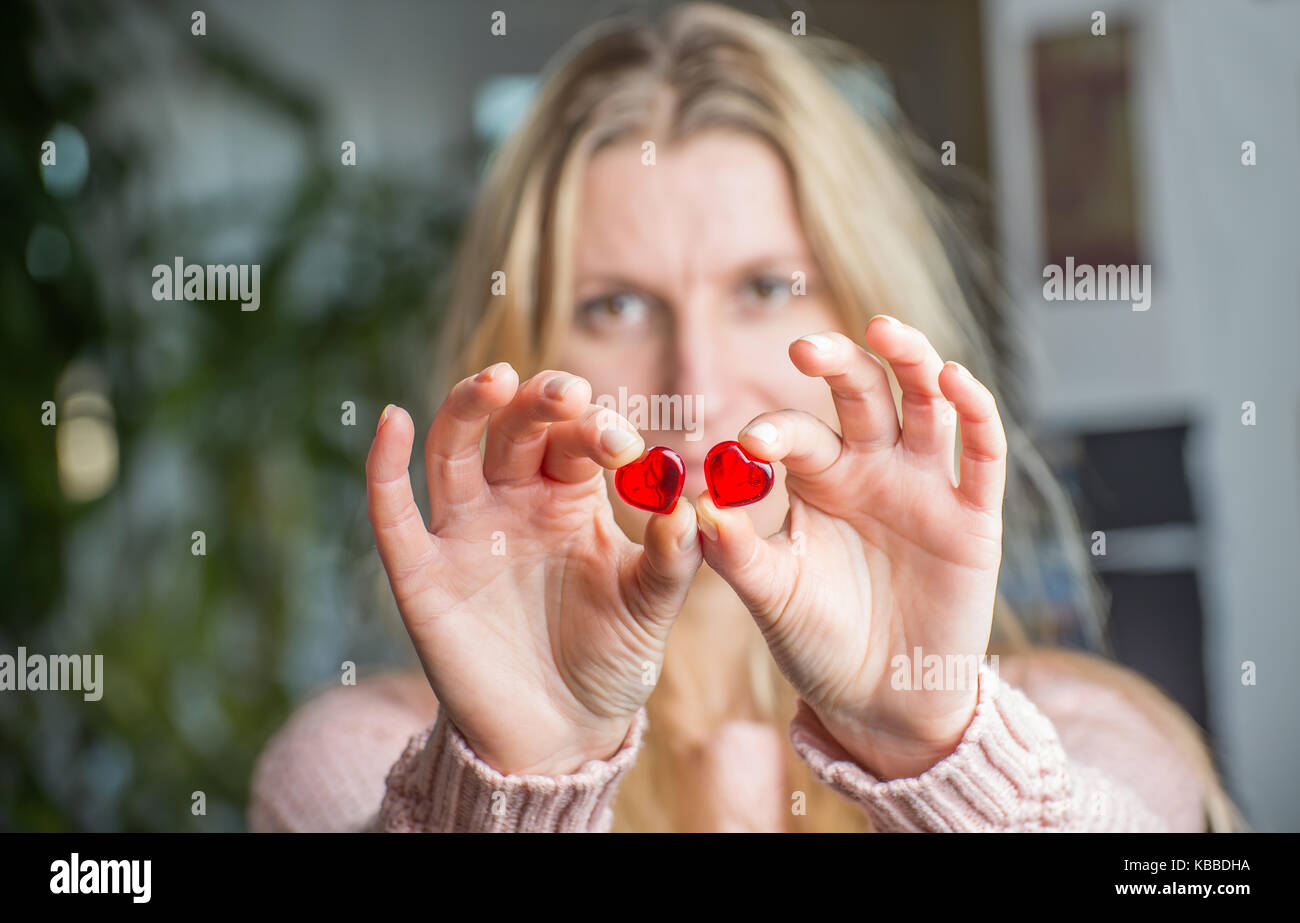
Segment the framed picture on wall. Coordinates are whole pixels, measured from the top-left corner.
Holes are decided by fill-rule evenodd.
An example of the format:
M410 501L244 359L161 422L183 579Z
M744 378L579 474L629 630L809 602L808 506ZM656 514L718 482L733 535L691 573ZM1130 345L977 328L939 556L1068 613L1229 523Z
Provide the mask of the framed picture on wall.
M1097 36L1086 30L1036 38L1031 54L1042 194L1045 262L1063 266L1070 257L1076 265L1140 265L1137 216L1138 180L1135 169L1131 60L1133 33L1129 25L1113 22L1105 35Z

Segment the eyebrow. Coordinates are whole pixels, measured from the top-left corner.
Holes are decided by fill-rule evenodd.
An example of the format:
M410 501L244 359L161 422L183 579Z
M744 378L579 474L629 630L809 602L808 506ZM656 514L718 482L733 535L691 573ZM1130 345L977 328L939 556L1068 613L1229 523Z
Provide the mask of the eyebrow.
M819 267L808 257L785 253L774 252L740 263L725 272L732 279L752 277L764 270L771 271L778 265L804 271L810 279L819 274ZM598 271L575 276L575 284L595 285L640 291L655 297L662 301L666 300L656 286L619 272Z

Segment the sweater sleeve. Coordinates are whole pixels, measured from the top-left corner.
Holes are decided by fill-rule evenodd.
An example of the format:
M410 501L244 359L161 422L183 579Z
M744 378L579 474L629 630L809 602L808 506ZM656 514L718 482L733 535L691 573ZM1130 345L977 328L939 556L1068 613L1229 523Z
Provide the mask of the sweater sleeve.
M440 711L433 725L414 736L388 775L377 828L389 832L609 832L613 821L611 804L623 775L636 759L648 721L644 707L636 714L620 749L607 760L590 760L570 775L503 775L478 757L451 721Z
M1079 831L1154 832L1174 829L1172 817L1156 813L1130 786L1112 774L1067 756L1054 724L1019 690L1010 685L985 663L979 670L979 695L975 714L956 750L917 777L881 781L855 762L828 734L803 702L791 726L791 742L819 779L863 806L875 830L885 832L1058 832Z

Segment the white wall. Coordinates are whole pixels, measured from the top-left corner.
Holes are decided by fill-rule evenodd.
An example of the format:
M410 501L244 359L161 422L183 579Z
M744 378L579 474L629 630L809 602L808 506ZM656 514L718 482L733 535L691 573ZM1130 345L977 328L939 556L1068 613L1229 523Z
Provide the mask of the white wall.
M1201 525L1201 544L1190 551L1200 566L1206 611L1206 670L1211 721L1230 788L1256 830L1300 830L1300 803L1293 786L1300 759L1300 669L1300 570L1295 561L1300 545L1300 377L1294 367L1300 332L1300 5L1243 0L1123 2L988 0L985 15L994 170L1001 241L1025 325L1043 349L1033 370L1034 415L1051 428L1130 429L1188 418L1195 428L1187 462ZM1077 306L1045 303L1042 294L1043 250L1030 49L1038 33L1088 28L1097 8L1134 25L1135 158L1143 251L1158 268L1150 311L1134 313L1128 304ZM1241 165L1243 140L1257 143L1258 165ZM1242 686L1242 662L1258 664L1257 686ZM1241 403L1257 404L1258 425L1242 426Z

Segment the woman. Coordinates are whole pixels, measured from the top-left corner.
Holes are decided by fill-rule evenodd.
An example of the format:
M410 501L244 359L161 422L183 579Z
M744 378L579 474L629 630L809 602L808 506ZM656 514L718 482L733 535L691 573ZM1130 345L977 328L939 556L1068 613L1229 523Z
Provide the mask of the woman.
M305 706L268 747L256 770L249 824L256 829L511 830L1216 830L1239 824L1193 722L1146 681L1102 659L1029 647L997 593L1009 444L1015 492L1032 467L1032 450L1000 413L988 348L943 247L941 212L906 165L901 137L861 119L839 98L813 53L815 42L722 7L694 5L676 9L657 27L617 21L585 33L547 76L527 120L496 155L463 241L441 368L456 372L425 440L431 518L422 520L407 473L416 428L405 410L385 408L367 462L369 507L380 555L425 677L391 676L330 692ZM666 514L640 512L614 493L611 474L654 444L674 448L685 460L685 493ZM751 507L718 509L704 488L704 453L730 438L776 469L776 488ZM641 433L607 404L623 388L633 396L671 395L698 410L697 426ZM935 658L980 666L922 680Z

